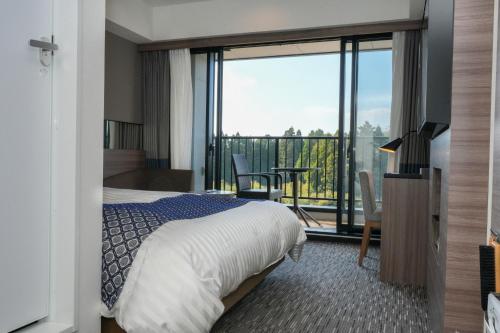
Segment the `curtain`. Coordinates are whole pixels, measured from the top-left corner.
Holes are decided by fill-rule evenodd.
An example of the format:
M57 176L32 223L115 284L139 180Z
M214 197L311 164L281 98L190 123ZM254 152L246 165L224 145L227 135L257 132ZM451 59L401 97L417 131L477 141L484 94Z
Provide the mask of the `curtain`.
M113 121L105 120L105 128L108 128L109 143L107 148L112 149L130 149L143 150L143 124L136 124L117 121Z
M392 51L392 98L390 120L390 136L389 141L392 141L402 136L402 120L403 96L404 68L405 42L405 32L393 32ZM400 155L399 150L394 153L389 153L388 156L387 172L392 173L396 173L399 171Z
M170 140L170 70L168 52L166 51L142 52L143 84L142 88L143 96L143 114L144 118L143 137L143 143L146 156L146 166L149 168L169 168Z
M429 164L429 141L417 134L418 126L418 115L420 106L421 86L420 55L421 31L406 31L404 41L404 59L402 91L402 131L403 135L407 135L402 144L400 150L400 160L399 173L419 173L421 168L428 168Z
M191 57L189 49L179 49L177 50L170 50L170 114L171 122L170 126L171 136L171 167L174 169L191 169L192 147L193 108L193 98L191 68Z

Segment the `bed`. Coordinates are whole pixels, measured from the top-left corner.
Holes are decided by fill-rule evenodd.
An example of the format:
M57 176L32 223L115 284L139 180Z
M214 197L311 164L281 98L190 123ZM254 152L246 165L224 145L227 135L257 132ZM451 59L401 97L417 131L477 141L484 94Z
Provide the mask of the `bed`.
M103 249L102 332L207 332L219 317L254 287L281 262L287 253L293 260L298 260L306 237L303 228L295 215L286 206L270 201L254 201L216 196L177 192L127 189L120 185L120 175L112 175L112 182L105 180L105 185L114 184L114 188L104 187L103 228ZM130 170L122 179L130 185Z

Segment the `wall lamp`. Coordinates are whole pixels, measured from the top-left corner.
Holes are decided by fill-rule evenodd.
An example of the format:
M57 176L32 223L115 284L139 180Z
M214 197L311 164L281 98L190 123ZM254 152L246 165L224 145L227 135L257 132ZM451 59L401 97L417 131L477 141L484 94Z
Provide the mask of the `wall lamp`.
M412 133L416 133L418 131L410 131L400 138L397 138L382 146L378 148L379 150L390 153L395 153L399 147L404 141L407 136Z

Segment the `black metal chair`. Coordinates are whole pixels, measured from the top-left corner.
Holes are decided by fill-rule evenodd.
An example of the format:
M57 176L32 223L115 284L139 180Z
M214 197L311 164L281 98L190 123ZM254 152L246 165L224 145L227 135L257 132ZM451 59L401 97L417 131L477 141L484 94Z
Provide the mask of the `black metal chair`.
M232 154L232 162L233 170L235 175L237 191L237 197L241 198L273 200L276 201L281 199L282 195L282 186L283 182L282 175L278 173L260 172L262 173L250 173L247 160L245 154ZM252 184L252 177L260 177L266 179L266 189L252 189L251 182ZM273 188L271 178L279 179L278 188Z

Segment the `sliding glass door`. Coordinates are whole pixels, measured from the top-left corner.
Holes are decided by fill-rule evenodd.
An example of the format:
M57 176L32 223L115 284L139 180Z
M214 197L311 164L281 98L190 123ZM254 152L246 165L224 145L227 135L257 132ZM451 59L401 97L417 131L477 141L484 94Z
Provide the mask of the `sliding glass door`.
M246 155L251 172L269 172L274 167L311 167L310 171L300 175L298 187L299 204L320 217L321 225L310 224L308 232L356 234L360 232L364 222L358 172L364 168L373 172L377 199L381 200L382 180L387 164L387 156L376 148L386 142L390 127L392 83L392 38L390 34L364 37L348 37L337 40L211 50L207 51L207 103L206 166L205 187L235 191L235 181L231 166L231 153L241 153ZM292 190L290 178L284 177L284 204L291 204ZM266 185L255 178L251 185L258 188Z
M350 225L352 208L350 209L349 200L351 171L350 158L352 153L350 137L351 129L351 110L352 100L354 96L351 92L355 86L353 79L356 72L353 66L357 63L352 59L357 53L353 53L353 45L352 41L342 37L340 52L340 75L339 98L339 153L338 174L339 192L337 198L337 233L349 233L351 230Z
M339 202L339 207L342 207L342 221L339 226L339 232L358 233L362 231L364 220L361 194L358 173L362 170L367 170L372 172L374 180L375 192L378 203L380 204L382 195L382 180L387 168L388 155L377 148L388 141L390 129L392 90L392 35L385 35L361 37L342 38L345 76L341 91L343 103L339 108L343 108L345 133L345 166L343 174L338 176L344 178L344 192L342 196L343 202Z
M206 50L207 58L207 84L206 103L207 107L206 112L206 125L205 180L205 189L221 189L221 176L219 171L221 163L221 142L222 120L222 95L223 51L222 49Z

